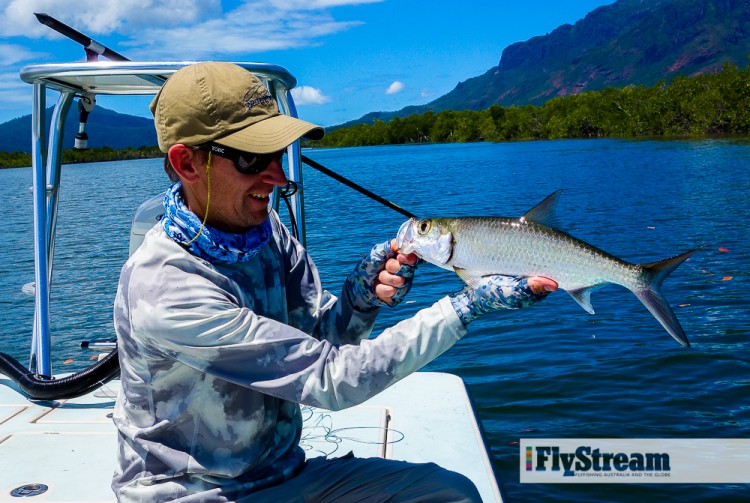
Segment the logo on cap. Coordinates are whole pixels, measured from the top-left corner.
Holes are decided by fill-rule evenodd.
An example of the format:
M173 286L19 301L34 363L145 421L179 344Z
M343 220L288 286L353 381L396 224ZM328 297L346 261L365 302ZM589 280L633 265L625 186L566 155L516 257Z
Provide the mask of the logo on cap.
M269 103L275 103L273 98L267 91L263 94L257 97L257 88L254 88L247 91L243 98L243 102L248 109L251 110L256 106L263 106Z

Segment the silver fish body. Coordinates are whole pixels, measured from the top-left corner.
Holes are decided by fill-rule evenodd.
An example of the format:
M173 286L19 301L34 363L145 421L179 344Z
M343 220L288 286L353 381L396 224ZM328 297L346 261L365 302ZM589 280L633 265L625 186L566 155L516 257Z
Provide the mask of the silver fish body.
M554 210L561 191L557 191L520 218L488 217L440 218L420 220L412 219L401 226L397 236L398 245L402 253L415 253L421 258L440 267L454 271L467 283L486 275L500 274L519 277L546 276L556 281L559 287L565 290L589 313L594 313L590 300L592 290L611 283L621 285L634 293L671 335L683 345L690 346L685 333L659 289L664 278L696 250L663 261L640 265L626 262L572 236L554 228Z

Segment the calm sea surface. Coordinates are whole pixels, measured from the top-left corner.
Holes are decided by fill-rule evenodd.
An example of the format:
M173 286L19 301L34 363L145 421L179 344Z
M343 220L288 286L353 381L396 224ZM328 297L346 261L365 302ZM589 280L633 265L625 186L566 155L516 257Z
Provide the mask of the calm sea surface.
M750 438L750 312L747 294L750 266L750 142L737 140L667 141L582 140L495 144L400 146L309 151L305 154L421 216L482 215L519 216L556 189L564 189L557 213L564 230L626 260L647 263L706 245L667 279L663 289L694 346L687 350L674 341L629 291L611 286L595 292L591 299L598 314L589 316L562 290L531 309L487 316L473 324L469 335L427 368L459 374L468 383L487 436L507 501L748 501L750 486L649 484L519 484L519 443L520 438ZM78 348L80 341L112 337L111 309L119 270L127 255L131 217L139 203L167 187L159 159L64 166L52 295L53 369L58 372L76 371L88 365L90 354ZM308 245L328 289L336 293L355 262L374 244L393 237L405 218L310 169L305 172ZM33 279L31 169L0 169L0 349L26 363L33 316L33 298L22 290ZM382 314L377 332L462 286L454 274L426 265L419 270L407 303Z

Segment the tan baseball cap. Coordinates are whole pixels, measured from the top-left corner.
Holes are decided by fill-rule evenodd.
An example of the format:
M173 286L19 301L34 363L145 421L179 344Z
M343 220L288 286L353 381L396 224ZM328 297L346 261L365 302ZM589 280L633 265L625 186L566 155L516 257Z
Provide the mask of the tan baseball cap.
M222 62L204 62L183 67L168 78L149 106L152 111L160 149L166 153L171 146L179 143L194 146L212 141L238 150L260 154L275 152L283 149L301 137L317 140L323 137L325 131L320 126L280 113L276 102L261 81L249 71L235 64Z

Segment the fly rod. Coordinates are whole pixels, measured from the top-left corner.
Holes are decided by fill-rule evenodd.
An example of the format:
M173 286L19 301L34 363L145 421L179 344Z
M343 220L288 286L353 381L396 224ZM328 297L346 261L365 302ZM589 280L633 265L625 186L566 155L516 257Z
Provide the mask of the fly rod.
M387 200L367 189L307 157L302 154L301 160L313 168L323 173L345 185L384 205L410 218L416 218L416 215L402 208L396 204Z

